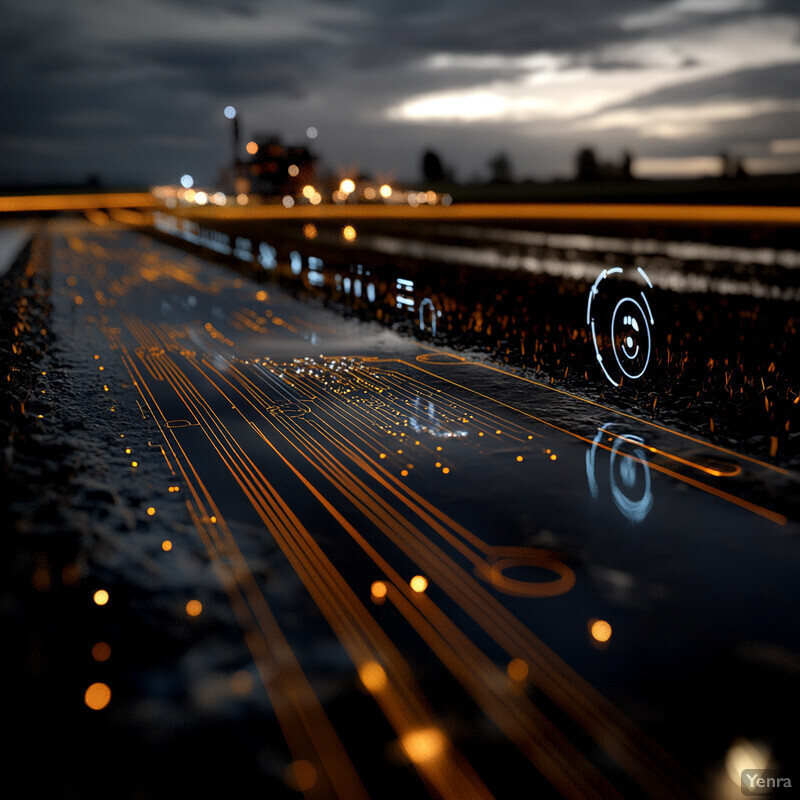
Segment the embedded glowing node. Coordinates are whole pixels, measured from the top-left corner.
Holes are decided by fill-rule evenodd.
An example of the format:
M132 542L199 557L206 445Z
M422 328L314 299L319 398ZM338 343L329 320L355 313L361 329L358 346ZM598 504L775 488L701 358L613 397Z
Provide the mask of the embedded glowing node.
M424 593L428 586L428 580L424 576L420 575L415 575L410 581L409 585L412 590L418 593Z
M194 181L192 176L188 174L184 174L180 180L181 186L185 189L189 189L193 187Z
M388 587L384 581L376 581L371 584L370 589L372 597L377 598L386 598L388 591Z
M111 648L108 643L101 641L94 644L91 653L94 660L98 662L105 662L111 657Z
M231 105L227 105L224 110L224 116L229 119L234 119L237 113L235 108Z
M100 606L106 605L109 601L110 597L108 591L103 589L100 589L94 592L93 599L94 603Z
M288 168L288 174L292 177L296 177L299 175L299 171L300 171L298 166L294 164L291 164Z
M517 682L521 682L526 679L529 673L529 668L527 663L522 659L518 658L514 658L507 664L507 673L511 679Z
M93 710L102 710L108 705L111 699L111 690L105 683L97 682L89 686L85 691L84 700L86 706Z
M171 541L169 540L164 540L162 543L161 547L164 552L168 552L172 550L173 545Z
M246 670L238 670L231 676L231 687L234 693L241 696L247 695L252 691L254 684L254 680L252 674Z
M216 523L217 521L217 520L216 516L212 515L211 517L210 515L210 520L212 523Z
M255 155L259 149L258 145L255 141L251 141L247 143L245 148L247 153L251 155Z
M317 772L315 767L308 760L300 759L291 763L284 772L284 781L289 788L297 792L305 792L313 788L317 779Z
M342 180L339 187L339 191L347 195L351 194L355 190L356 186L354 180L347 178Z
M203 611L202 604L199 600L193 599L188 601L185 608L186 612L189 616L195 617L199 616Z
M387 184L382 184L379 189L380 196L385 199L389 199L392 195L392 187Z
M598 642L604 643L610 640L612 633L611 625L606 620L596 620L592 622L590 629L590 633L593 639Z
M372 693L378 692L385 688L387 684L387 678L386 673L382 666L374 661L368 661L360 666L358 670L359 677L362 683L367 690Z
M442 756L446 748L446 738L442 731L433 727L428 727L415 730L403 735L400 740L401 745L406 755L412 763L421 764L434 760Z

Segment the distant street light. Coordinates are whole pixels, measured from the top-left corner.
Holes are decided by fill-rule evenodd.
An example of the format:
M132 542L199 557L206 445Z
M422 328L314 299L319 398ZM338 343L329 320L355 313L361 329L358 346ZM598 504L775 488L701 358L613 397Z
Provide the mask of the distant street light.
M194 185L194 181L192 176L188 174L184 174L180 180L181 186L185 189L189 189Z
M233 148L233 170L232 175L235 182L238 170L239 154L239 129L237 111L233 106L229 105L224 108L224 116L232 121L233 125L233 140L232 144Z

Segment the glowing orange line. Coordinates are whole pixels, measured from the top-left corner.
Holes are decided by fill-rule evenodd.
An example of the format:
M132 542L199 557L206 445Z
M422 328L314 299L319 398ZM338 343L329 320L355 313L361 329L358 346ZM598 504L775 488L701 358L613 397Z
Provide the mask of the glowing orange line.
M148 192L129 192L125 193L114 193L19 196L10 196L0 197L0 212L26 212L98 209L135 207L136 208L151 208L157 205L155 198Z
M546 220L665 221L690 223L703 222L716 222L728 224L769 224L792 225L800 224L800 208L764 206L729 206L674 204L598 204L576 203L466 203L462 204L411 207L407 205L296 205L288 209L279 204L251 205L244 207L180 207L162 210L172 215L191 218L235 220L316 219L337 221L410 219L443 221L472 220Z

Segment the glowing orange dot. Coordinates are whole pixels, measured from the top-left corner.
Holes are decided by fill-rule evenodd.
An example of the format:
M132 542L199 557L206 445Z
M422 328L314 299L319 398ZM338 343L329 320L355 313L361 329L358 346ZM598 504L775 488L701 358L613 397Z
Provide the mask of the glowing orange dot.
M246 670L237 670L231 678L231 687L235 694L243 696L248 694L252 691L254 684L254 680L252 674Z
M346 225L343 229L342 233L345 240L349 242L355 241L357 237L357 233L355 227L351 225Z
M517 462L522 462L523 460L523 456L517 456L516 458Z
M202 612L202 603L198 600L194 599L187 602L186 607L186 611L188 615L194 617L199 616Z
M132 461L131 464L131 466L135 468L138 467L138 462L136 461Z
M93 600L96 604L101 606L107 604L109 600L109 594L105 589L100 589L95 592L93 596Z
M257 153L259 148L257 142L251 141L246 144L246 150L248 154L253 155Z
M298 792L304 792L310 790L316 782L317 774L315 767L308 761L300 759L291 763L284 772L284 780L287 786L291 789Z
M415 575L410 581L410 586L412 590L418 593L423 593L427 589L428 585L428 581L424 576L420 575Z
M424 728L409 732L401 738L401 746L412 763L422 763L431 761L442 755L446 746L446 739L442 731L436 728Z
M256 298L261 301L265 301L268 297L268 293L267 292L263 290L259 290L256 294Z
M156 511L156 509L152 506L147 509L147 513L150 517L151 516L155 515Z
M551 454L550 456L550 460L553 461L557 460L557 455L555 454Z
M594 639L599 642L606 642L610 640L612 633L611 625L606 620L596 620L591 624L590 633Z
M171 550L173 546L171 541L169 540L164 540L161 546L163 551L167 552Z
M405 477L406 476L409 474L407 469L403 469L400 474Z
M107 661L111 655L111 647L105 642L100 641L96 643L92 648L92 656L95 661L102 662Z
M371 584L371 594L373 598L385 598L388 592L388 588L385 582L381 581L376 581Z
M380 691L387 685L387 676L382 666L374 661L370 661L361 665L358 670L359 678L366 689L372 693Z
M527 663L523 660L519 658L513 658L507 666L507 673L512 680L519 682L523 681L528 675L529 669Z
M450 470L448 467L444 467L442 470L443 474L449 474Z
M74 301L76 305L80 305L79 306L83 304L83 298L79 295L77 296L76 296Z
M216 523L217 521L217 520L216 516L211 515L210 520L212 523Z
M106 684L98 682L89 686L86 691L84 697L85 704L90 708L94 710L100 710L104 708L109 704L111 697L111 690Z

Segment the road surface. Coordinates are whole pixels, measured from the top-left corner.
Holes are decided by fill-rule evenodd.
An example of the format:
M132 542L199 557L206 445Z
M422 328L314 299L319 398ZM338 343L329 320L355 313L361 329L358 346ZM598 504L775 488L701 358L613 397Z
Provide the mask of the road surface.
M795 473L558 390L495 363L407 338L377 324L349 319L125 228L64 219L48 223L52 332L58 345L39 381L57 421L83 415L83 430L70 434L87 449L85 468L105 489L76 499L70 524L87 532L81 544L87 566L75 588L92 620L119 607L117 627L105 629L115 667L93 661L75 676L75 737L124 739L129 768L101 769L109 796L124 796L124 785L154 797L187 783L169 771L173 707L200 709L216 723L194 768L208 786L237 785L239 797L377 798L429 796L450 799L530 796L580 798L725 798L739 789L732 776L754 757L788 769L798 746L795 714L783 693L797 674L796 578L800 564ZM94 681L109 687L111 700L99 711L84 712L80 692ZM141 618L162 637L120 644L143 624ZM157 645L177 629L188 657ZM241 734L247 727L247 746L231 756L224 742ZM89 600L98 586L112 598L102 613ZM162 760L135 766L156 749ZM91 778L92 767L78 765L76 774ZM218 744L226 757L208 758Z

